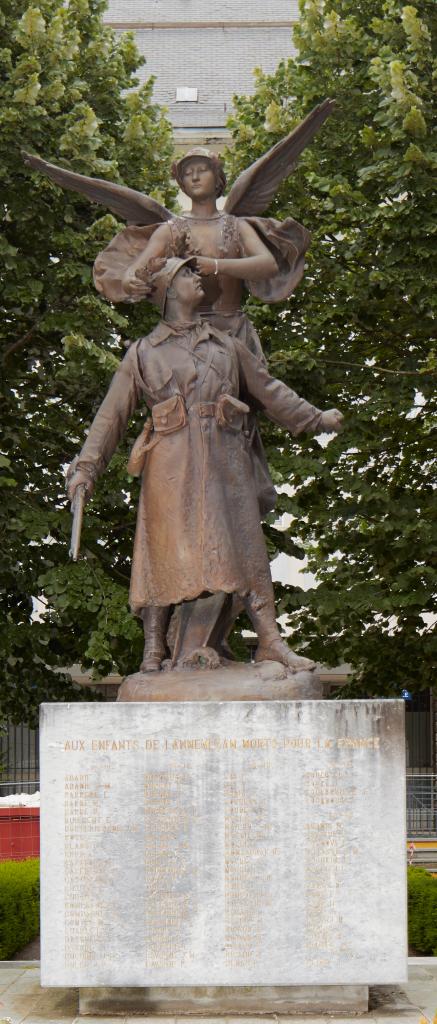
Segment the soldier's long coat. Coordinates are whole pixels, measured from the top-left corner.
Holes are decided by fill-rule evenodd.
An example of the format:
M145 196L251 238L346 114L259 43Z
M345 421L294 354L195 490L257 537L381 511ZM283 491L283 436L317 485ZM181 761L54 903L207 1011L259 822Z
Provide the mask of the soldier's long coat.
M232 420L220 425L213 410L223 394L246 401L295 434L318 429L321 413L282 383L271 377L262 361L250 353L245 344L205 323L178 326L162 322L153 332L130 347L93 422L77 465L95 478L107 465L135 407L144 398L155 419L155 431L145 460L131 574L130 603L135 614L148 605L169 605L193 599L204 593L224 592L243 594L271 585L269 564L261 525L248 436L239 411ZM186 408L185 425L178 425L182 406Z

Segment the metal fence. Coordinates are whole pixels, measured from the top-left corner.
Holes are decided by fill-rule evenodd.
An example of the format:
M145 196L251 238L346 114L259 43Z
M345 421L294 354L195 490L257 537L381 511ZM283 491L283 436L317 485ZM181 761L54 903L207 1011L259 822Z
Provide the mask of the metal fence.
M25 724L19 725L9 724L5 732L0 735L0 796L6 796L19 792L33 793L39 789L39 731L31 729Z
M437 836L437 774L413 774L407 773L407 831L409 836L426 837L433 838Z
M407 764L407 773L432 771L432 722L430 709L423 708L410 710L410 702L406 702L406 714L405 718L406 732ZM415 705L419 700L419 694L415 699Z
M39 776L31 781L19 778L0 782L0 798L3 797L19 794L33 794L39 792L40 787Z

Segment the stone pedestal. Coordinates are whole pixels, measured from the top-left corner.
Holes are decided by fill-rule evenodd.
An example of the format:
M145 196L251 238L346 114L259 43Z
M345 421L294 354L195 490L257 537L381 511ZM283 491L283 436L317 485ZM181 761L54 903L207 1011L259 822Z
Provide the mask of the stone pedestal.
M147 1017L184 1015L207 1018L225 1015L229 1016L269 1014L280 1015L290 1015L304 1013L360 1013L368 1011L369 986L359 985L329 986L304 985L300 986L193 987L152 988L91 988L79 989L79 1015L106 1016L140 1014Z
M82 1012L206 1013L293 1012L290 1008L364 1010L368 984L399 984L406 980L405 767L403 701L197 701L41 706L41 751L42 985L80 987Z

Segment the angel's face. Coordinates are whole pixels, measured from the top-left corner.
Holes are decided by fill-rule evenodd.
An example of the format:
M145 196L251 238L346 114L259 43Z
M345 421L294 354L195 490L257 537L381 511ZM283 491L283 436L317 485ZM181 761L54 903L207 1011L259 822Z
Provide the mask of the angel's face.
M196 308L201 302L204 296L204 292L200 275L195 272L189 265L184 265L177 273L173 279L171 288L174 296L176 298L187 307Z
M216 196L217 187L216 176L213 168L209 160L202 158L196 158L194 157L183 163L181 175L183 191L192 199L202 199Z

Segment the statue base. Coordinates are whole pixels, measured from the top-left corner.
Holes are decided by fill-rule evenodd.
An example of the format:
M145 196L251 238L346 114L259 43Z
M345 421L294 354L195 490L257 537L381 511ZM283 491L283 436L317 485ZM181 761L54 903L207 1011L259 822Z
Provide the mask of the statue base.
M283 665L276 662L267 661L257 664L229 662L216 668L189 668L178 670L143 673L138 672L125 677L118 692L117 702L223 701L319 700L326 696L325 688L314 670L293 673Z
M255 986L238 987L212 986L152 988L79 988L79 1016L123 1016L135 1014L154 1018L174 1016L201 1017L207 1020L219 1016L248 1017L268 1014L276 1016L301 1014L322 1013L356 1014L368 1012L369 989L367 985L347 985Z
M366 1010L367 986L403 984L407 977L406 910L404 701L398 700L211 700L205 701L45 704L41 711L41 986L80 988L80 1014L164 1016L271 1015L320 1011L353 1013Z

